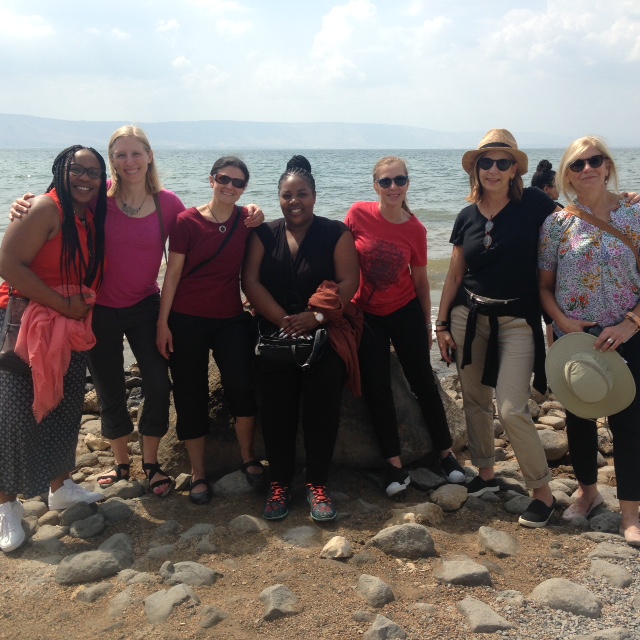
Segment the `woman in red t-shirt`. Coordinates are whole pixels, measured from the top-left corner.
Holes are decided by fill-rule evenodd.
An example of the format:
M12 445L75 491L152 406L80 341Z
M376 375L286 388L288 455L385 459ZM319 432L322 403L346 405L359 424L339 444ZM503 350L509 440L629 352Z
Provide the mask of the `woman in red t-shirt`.
M410 482L409 474L402 468L397 420L391 389L390 358L390 341L394 348L408 382L419 403L435 449L439 451L442 469L450 482L462 483L466 477L451 449L452 441L443 405L431 366L429 353L432 342L430 289L427 274L427 244L425 227L411 212L406 201L409 180L406 164L398 157L384 157L374 166L374 188L379 197L379 202L360 202L353 205L347 215L345 222L354 235L361 271L360 287L353 301L365 312L365 326L359 353L363 391L383 456L387 461L386 494L391 496L404 491Z
M242 470L252 486L261 486L265 481L264 471L253 450L256 408L252 358L251 315L243 311L239 278L247 241L252 230L243 223L248 214L245 208L236 206L249 181L249 172L244 162L233 156L219 158L214 164L209 179L214 194L211 201L180 213L170 237L169 258L162 291L157 331L157 345L161 354L168 359L172 374L174 399L177 413L176 431L179 439L185 442L192 467L190 497L195 504L205 504L211 500L212 492L205 478L205 443L209 428L208 404L209 400L208 375L209 352L211 351L219 369L225 397L236 420L236 430L243 462Z

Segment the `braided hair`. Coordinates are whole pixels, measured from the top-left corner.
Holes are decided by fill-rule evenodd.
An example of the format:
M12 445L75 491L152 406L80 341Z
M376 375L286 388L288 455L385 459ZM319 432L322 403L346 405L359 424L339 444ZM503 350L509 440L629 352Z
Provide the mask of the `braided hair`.
M103 157L93 148L80 145L73 145L60 152L55 159L52 166L53 180L45 192L48 193L55 188L63 211L61 226L62 238L62 250L60 264L62 282L69 284L72 280L71 274L75 271L75 280L89 286L93 283L98 275L102 278L104 262L104 231L107 203L106 166ZM78 255L82 255L80 241L76 226L74 206L69 184L69 167L76 153L85 149L91 152L99 162L102 173L101 181L94 211L94 219L95 239L89 238L89 264L83 270L82 260L77 260Z
M309 185L313 193L315 194L316 190L315 180L311 172L311 166L308 160L303 155L294 155L287 163L285 171L281 176L278 182L278 190L280 190L282 183L288 178L294 176L302 177Z
M535 172L532 177L531 184L532 187L536 187L540 189L544 189L544 187L553 187L555 180L556 172L552 170L552 163L543 158L538 164Z

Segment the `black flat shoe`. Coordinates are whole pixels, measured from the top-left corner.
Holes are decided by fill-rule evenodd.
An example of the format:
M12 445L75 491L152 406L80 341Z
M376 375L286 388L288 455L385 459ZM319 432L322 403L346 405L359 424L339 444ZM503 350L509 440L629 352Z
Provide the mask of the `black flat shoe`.
M241 466L241 470L250 486L256 488L262 488L267 486L266 471L264 467L260 461L256 459L248 461ZM259 473L253 473L248 470L251 467L259 467L263 470Z
M204 479L197 479L199 480L192 481L189 486L189 497L192 503L199 505L206 504L210 502L213 496L213 492L207 481ZM206 485L206 490L201 492L195 493L192 492L192 489L201 484Z

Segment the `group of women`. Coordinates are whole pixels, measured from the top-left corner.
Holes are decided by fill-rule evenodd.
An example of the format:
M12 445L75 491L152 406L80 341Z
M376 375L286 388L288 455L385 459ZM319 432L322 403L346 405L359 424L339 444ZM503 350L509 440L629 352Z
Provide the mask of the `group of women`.
M402 465L397 421L391 392L390 342L421 409L447 481L463 483L466 475L451 450L452 439L428 355L432 342L426 231L407 205L408 169L399 157L385 157L374 166L373 183L379 201L355 203L343 223L314 215L316 192L311 166L304 156L293 156L277 184L283 218L264 224L261 210L237 205L249 182L249 169L238 157L224 156L210 171L211 201L188 209L160 184L151 147L142 130L125 126L114 133L108 146L112 181L107 185L104 162L96 150L72 147L55 160L53 192L34 201L29 213L10 225L0 250L0 315L8 304L9 288L75 322L91 315L95 345L88 351L90 372L100 400L103 434L110 440L117 465L97 481L104 487L130 476L127 442L133 426L126 407L122 338L126 336L141 369L145 402L138 426L143 439L143 469L156 496L167 496L174 483L158 464L158 443L167 430L171 371L179 440L184 440L192 466L190 500L203 505L213 497L205 475L205 442L208 431L208 363L210 351L219 367L225 397L235 421L243 471L250 485L267 484L266 470L254 454L257 388L270 478L263 517L278 520L287 515L292 494L298 422L302 422L306 460L306 494L314 520L333 520L337 514L326 485L337 435L343 384L358 392L360 383L387 468L386 492L390 497L405 490L411 480ZM565 274L558 267L570 241L553 199L538 189L522 187L528 159L507 130L493 130L462 159L471 184L470 205L459 214L450 240L454 246L435 331L443 359L457 364L462 385L471 459L480 471L466 486L471 496L499 490L494 476L493 387L499 414L534 499L519 521L529 527L545 526L555 508L545 456L528 410L531 373L536 387L546 392L537 269L539 228L556 242L544 241L540 256L542 300L558 334L582 329L585 320L555 297L579 283L561 284ZM31 410L34 387L31 378L0 370L0 401L14 412L0 416L0 437L5 444L0 459L0 549L8 552L22 544L19 495L32 496L50 486L49 506L101 499L101 493L87 492L69 480L80 420L84 358L75 350L65 377L65 400L37 425ZM615 163L597 138L575 143L566 153L559 172L563 192L601 216L619 210L633 233L638 211L606 188L610 177L615 182ZM321 327L329 338L311 366L270 361L263 353L254 358L256 324L260 332L310 341ZM581 489L573 511L587 516L599 501L594 476L597 446L583 440L577 422L568 417L571 449L585 460L575 468ZM640 543L636 471L629 458L616 459L623 516L621 531L632 545ZM629 452L640 443L629 424L639 411L631 405L629 417L611 420L615 448L620 440ZM605 330L595 345L604 350L632 337L635 327L619 318ZM640 284L635 273L593 275L636 286L620 308L621 315L636 308ZM156 281L167 236L170 254L161 296ZM95 301L68 288L82 284L97 290ZM594 299L590 315L611 308L610 300ZM255 317L242 310L238 275ZM629 268L628 260L612 265L610 271Z

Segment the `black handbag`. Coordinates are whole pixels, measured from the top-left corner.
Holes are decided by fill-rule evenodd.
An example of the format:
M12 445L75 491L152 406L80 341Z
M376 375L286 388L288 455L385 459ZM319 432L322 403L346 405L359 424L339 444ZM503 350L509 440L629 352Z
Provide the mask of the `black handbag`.
M270 366L285 367L296 366L303 370L307 370L322 357L328 336L326 328L320 326L314 333L311 339L299 338L287 338L279 337L280 329L274 325L260 321L258 325L258 336L255 351L256 355L260 357L262 362Z
M17 341L21 323L22 317L29 303L29 299L13 295L12 290L10 290L8 304L0 332L0 369L24 376L31 376L31 367L15 353L15 348Z

